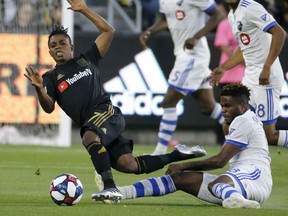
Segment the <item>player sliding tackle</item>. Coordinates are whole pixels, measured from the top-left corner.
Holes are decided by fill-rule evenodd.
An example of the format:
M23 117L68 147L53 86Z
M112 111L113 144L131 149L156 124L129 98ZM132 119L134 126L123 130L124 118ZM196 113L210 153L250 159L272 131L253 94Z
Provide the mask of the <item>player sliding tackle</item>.
M125 120L119 108L113 105L108 94L104 92L100 76L98 65L101 58L105 56L111 44L114 34L114 28L105 20L100 16L89 9L83 0L67 0L70 5L69 9L81 13L91 21L100 32L95 41L87 51L74 59L72 54L73 48L70 37L63 26L55 26L48 37L48 43L49 53L56 63L56 66L42 76L32 67L26 68L27 74L24 74L35 88L41 106L45 112L50 113L54 111L56 101L69 117L82 128L80 132L83 144L90 156L95 169L100 174L104 184L103 190L92 194L92 199L99 200L118 200L122 198L122 194L116 188L112 173L111 167L121 172L138 174L145 173L149 173L162 168L169 163L182 160L203 156L206 154L205 150L198 146L189 148L184 145L178 145L172 153L158 156L144 155L136 157L132 156L133 145L133 141L122 136L125 126Z
M165 175L161 177L155 177L137 182L130 186L118 187L123 195L123 199L130 199L148 196L162 196L180 190L211 203L218 204L226 208L260 208L260 204L264 203L268 198L272 189L272 181L270 165L270 158L267 140L260 119L256 116L254 112L250 111L248 103L250 94L248 88L240 84L229 84L220 93L220 102L225 120L225 122L229 127L229 134L220 152L213 156L204 160L179 164L170 165ZM219 176L200 171L212 170L225 167L229 160L230 169Z

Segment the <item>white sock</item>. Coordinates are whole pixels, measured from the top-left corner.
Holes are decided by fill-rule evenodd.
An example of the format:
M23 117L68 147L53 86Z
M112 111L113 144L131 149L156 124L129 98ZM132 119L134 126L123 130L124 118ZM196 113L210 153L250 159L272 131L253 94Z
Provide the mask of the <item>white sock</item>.
M279 130L279 136L277 144L279 146L284 146L282 147L288 148L288 131L284 130Z
M120 187L117 187L122 194L123 196L122 200L123 199L132 199L141 197L152 196L162 196L176 191L176 188L170 175L165 175L161 177L155 177L143 180L137 182L132 185Z
M165 154L167 151L168 145L171 140L174 133L176 129L177 125L178 117L176 108L164 108L164 112L161 120L160 127L158 134L158 135L159 140L156 147L153 153L153 155Z
M221 106L219 103L216 103L214 109L210 115L210 118L215 119L218 123L222 125L224 121L224 119Z

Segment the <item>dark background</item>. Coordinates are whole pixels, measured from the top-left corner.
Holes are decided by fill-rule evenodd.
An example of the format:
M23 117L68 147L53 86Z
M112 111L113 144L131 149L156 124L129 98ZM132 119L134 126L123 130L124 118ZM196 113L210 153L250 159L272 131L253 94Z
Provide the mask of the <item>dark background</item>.
M139 41L139 35L133 34L116 34L116 35L106 56L101 60L100 67L100 71L102 75L102 79L103 83L119 75L119 70L130 63L134 61L134 55L142 51ZM178 129L207 129L215 126L215 121L201 114L193 98L188 94L184 99L184 113L179 118ZM157 35L149 40L149 46L153 51L159 64L167 78L174 64L173 45L172 41L168 32ZM130 116L126 115L126 127L131 128L135 126L145 128L159 128L160 116ZM89 48L97 36L97 33L85 32L86 33L76 31L74 37L74 44L75 48L74 52L75 56ZM210 68L212 69L218 66L220 55L220 51L213 46L214 38L214 34L207 35L207 37L211 52L211 57ZM284 72L288 72L288 63L287 59L288 53L288 45L287 41L280 56L280 59ZM288 119L280 118L277 124L277 128L282 129L288 129ZM214 91L216 100L218 100L218 93L216 88ZM151 76L153 73L151 70Z

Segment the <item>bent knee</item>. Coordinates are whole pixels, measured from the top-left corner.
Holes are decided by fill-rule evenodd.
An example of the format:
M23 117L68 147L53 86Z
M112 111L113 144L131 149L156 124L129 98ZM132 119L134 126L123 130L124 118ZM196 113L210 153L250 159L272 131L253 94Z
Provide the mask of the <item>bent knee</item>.
M120 172L129 173L136 173L138 171L138 167L134 157L132 155L128 154L127 155L123 155L119 157L117 161L117 165L116 170Z
M277 146L278 140L278 135L275 131L275 133L271 134L273 133L267 133L266 136L268 143L268 144L273 146Z
M208 191L212 194L213 194L212 189L215 184L214 180L213 182L208 183L208 187L207 185Z

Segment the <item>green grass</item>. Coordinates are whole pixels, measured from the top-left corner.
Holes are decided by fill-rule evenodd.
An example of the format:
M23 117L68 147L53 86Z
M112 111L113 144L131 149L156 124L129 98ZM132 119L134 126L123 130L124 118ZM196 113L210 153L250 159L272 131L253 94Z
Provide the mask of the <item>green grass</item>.
M270 148L272 159L272 169L274 184L272 193L268 201L259 210L249 209L236 209L238 210L226 209L201 201L196 198L182 192L178 192L161 197L150 197L132 200L126 200L117 205L109 205L95 202L91 200L90 195L95 191L94 178L94 171L86 150L81 145L74 145L69 148L26 146L0 145L0 174L1 178L0 189L0 215L7 216L30 216L35 215L39 216L43 215L48 216L67 215L72 216L77 215L83 215L124 216L129 215L136 216L163 215L168 216L201 215L206 216L211 215L216 216L231 215L235 216L242 215L248 215L259 216L265 215L269 216L288 215L288 188L287 184L288 168L287 160L288 156L288 150L278 147ZM51 180L60 173L71 173L77 176L82 181L84 188L84 192L82 200L76 206L58 206L52 202L49 193L49 188ZM133 183L138 180L153 176L162 176L166 169L164 169L148 175L144 174L140 175L126 174L113 171L114 176L118 185L125 185ZM153 151L154 146L148 145L135 145L134 156ZM219 147L206 147L209 156L219 151ZM40 169L40 175L35 175L36 169ZM222 170L218 170L213 172L219 174Z

